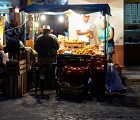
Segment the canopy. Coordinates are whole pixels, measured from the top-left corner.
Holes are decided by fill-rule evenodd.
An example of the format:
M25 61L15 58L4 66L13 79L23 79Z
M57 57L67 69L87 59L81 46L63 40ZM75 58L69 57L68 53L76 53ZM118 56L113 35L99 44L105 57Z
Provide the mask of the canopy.
M64 13L65 11L72 10L76 12L76 13L83 14L87 14L97 12L101 12L104 16L105 14L110 15L110 8L108 4L77 4L79 5L75 4L77 5L30 5L20 9L20 12L23 11L27 13L39 13L52 12L57 13L61 14L59 13Z
M74 4L72 5L30 5L20 9L20 12L24 11L26 13L33 13L31 14L39 13L50 14L54 15L59 14L63 14L69 11L70 10L71 10L77 13L82 14L88 14L92 13L99 12L103 15L105 16L105 20L106 18L105 14L106 16L106 13L109 17L111 15L110 10L110 6L107 4ZM106 47L106 41L105 43L105 49ZM105 41L106 39L106 34L105 35ZM105 52L106 54L106 49ZM106 29L105 32L106 33Z

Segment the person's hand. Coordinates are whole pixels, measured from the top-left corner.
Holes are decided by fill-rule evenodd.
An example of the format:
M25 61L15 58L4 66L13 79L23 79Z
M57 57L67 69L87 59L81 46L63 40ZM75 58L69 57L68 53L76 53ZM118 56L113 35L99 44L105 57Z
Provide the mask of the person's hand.
M86 30L86 34L90 33L90 30Z
M99 43L105 43L105 40L103 40Z
M91 40L93 37L93 36L90 32L90 30L86 30L86 36L90 38Z

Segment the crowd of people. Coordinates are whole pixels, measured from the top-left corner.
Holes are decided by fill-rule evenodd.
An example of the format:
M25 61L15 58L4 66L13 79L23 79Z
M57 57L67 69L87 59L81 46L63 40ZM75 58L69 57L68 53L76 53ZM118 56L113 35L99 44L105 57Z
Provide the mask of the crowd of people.
M23 28L24 29L23 27L19 27L17 21L15 24L11 19L11 21L9 24L6 20L5 27L5 32L6 40L6 44L10 41L17 39L23 42L24 44L24 35L23 30L24 32Z

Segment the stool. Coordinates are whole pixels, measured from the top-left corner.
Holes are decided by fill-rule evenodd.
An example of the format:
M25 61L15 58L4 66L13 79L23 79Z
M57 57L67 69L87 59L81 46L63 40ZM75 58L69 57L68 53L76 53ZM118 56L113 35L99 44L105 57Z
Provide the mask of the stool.
M45 79L46 81L50 79L52 80L55 80L56 88L56 94L58 94L57 85L57 79L58 77L56 75L55 69L56 71L55 67L56 69L57 65L56 63L51 64L53 65L47 64L42 65L37 69L36 70L36 81L35 94L37 94L38 80L40 80L40 84L41 96L43 96L44 86Z

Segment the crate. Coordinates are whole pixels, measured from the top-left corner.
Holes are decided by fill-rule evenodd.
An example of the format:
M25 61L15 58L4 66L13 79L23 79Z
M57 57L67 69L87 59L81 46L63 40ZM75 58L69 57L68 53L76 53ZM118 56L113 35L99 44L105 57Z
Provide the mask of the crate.
M70 48L74 49L83 48L84 46L84 42L76 43L72 43L68 42L64 44L64 46Z
M62 98L67 98L80 101L81 100L83 100L86 95L85 88L85 86L81 84L81 85L76 84L74 85L68 84L70 83L63 82L61 84L60 82L59 88L60 86L59 93L59 97Z
M80 100L81 99L86 96L88 91L86 90L89 88L87 88L89 76L89 71L88 66L81 67L77 66L79 67L73 67L66 65L63 69L63 71L61 75L59 75L59 84L57 85L59 85L58 89L60 98L61 97L63 97L75 99L75 98Z
M26 59L26 71L30 71L31 67L31 54L30 50L25 50L22 54L22 59Z
M13 75L7 74L5 78L4 87L4 94L7 96L5 97L11 98L15 98L20 97L27 93L27 73L22 73L24 74L17 75Z
M18 75L22 74L26 72L26 60L22 60L20 61L10 61L6 62L6 70L7 74L9 74L13 75L14 73L14 75Z

